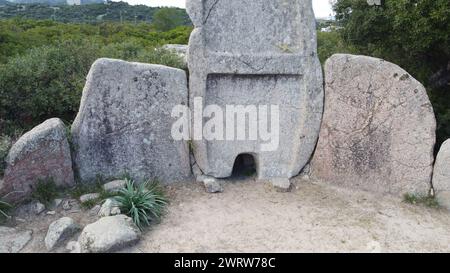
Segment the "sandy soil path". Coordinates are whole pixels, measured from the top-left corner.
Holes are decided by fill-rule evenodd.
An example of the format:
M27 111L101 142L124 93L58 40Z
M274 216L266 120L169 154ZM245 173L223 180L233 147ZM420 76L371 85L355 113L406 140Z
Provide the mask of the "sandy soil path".
M168 190L171 201L167 214L160 224L154 226L144 234L139 244L123 252L450 252L450 213L446 211L406 204L399 198L349 190L297 179L295 189L289 193L279 193L266 184L250 179L243 181L227 181L222 194L207 194L199 183L190 183L169 187ZM23 223L19 223L17 229L33 229L33 239L21 252L45 252L44 239L49 224L68 213L59 211L56 215L47 215L33 216ZM95 221L96 217L86 212L68 214L82 225ZM65 247L60 247L54 252L66 252Z
M300 180L296 181L296 188L290 193L279 193L263 183L250 180L246 181L228 182L225 186L225 192L221 194L206 194L198 184L193 184L171 188L170 193L172 200L168 214L161 223L148 232L137 246L127 250L133 252L450 252L450 212L406 204L400 199L390 196L383 196L331 187Z

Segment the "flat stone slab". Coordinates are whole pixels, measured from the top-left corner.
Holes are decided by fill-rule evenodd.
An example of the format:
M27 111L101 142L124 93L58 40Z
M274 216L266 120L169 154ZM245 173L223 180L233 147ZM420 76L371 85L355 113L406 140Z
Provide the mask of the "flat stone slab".
M283 178L287 179L297 175L310 158L317 140L323 108L323 89L322 70L317 55L315 19L311 1L287 0L188 0L185 5L195 27L190 37L188 59L191 109L195 108L196 98L201 98L205 107L216 104L225 112L226 105L234 105L262 107L267 106L268 112L266 116L259 112L258 122L267 122L278 118L271 108L279 106L279 130L273 126L272 130L276 131L278 138L272 142L260 138L240 140L236 137L232 140L195 138L195 124L192 131L194 140L193 145L196 162L205 175L221 178L230 177L237 157L243 154L251 154L255 159L259 179ZM250 134L247 125L246 136ZM224 120L223 127L228 126ZM265 146L273 144L269 149Z
M383 193L402 195L407 193L425 195L430 191L435 139L436 122L432 106L423 85L399 66L380 59L364 56L337 54L327 60L325 66L325 108L319 140L312 162L312 176L327 183Z
M106 179L119 177L126 173L130 174L135 180L156 179L165 183L184 181L191 176L187 141L175 141L171 134L172 123L177 120L171 117L172 108L177 105L187 105L188 95L186 73L182 70L163 66L128 62L110 59L99 59L92 66L84 89L79 112L72 126L72 133L75 150L74 160L81 180L86 183L92 181L99 175Z

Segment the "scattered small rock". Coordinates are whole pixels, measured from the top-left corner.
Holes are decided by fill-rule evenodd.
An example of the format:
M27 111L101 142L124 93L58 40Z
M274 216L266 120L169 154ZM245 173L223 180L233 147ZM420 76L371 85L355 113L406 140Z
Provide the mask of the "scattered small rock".
M52 204L52 209L56 209L60 206L63 201L62 199L55 199Z
M31 240L32 236L32 230L19 231L14 228L4 227L0 226L0 253L17 253L24 248L27 243Z
M219 193L223 192L223 188L220 182L216 179L212 177L205 177L207 176L203 177L203 181L205 188L208 193Z
M112 193L116 193L126 186L126 181L124 180L114 180L116 181L112 181L103 185L103 189L107 192Z
M101 208L101 206L99 205L95 205L89 212L89 213L91 216L95 216L98 215Z
M53 249L53 248L67 239L79 230L80 228L74 221L72 218L64 217L50 224L47 234L45 238L45 245L48 251Z
M86 202L94 200L99 198L101 196L97 193L90 193L88 194L82 195L80 198L80 202L82 203L86 203Z
M50 215L54 215L57 213L54 211L49 211L45 214Z
M275 178L270 180L273 186L276 190L278 192L289 192L291 189L291 184L289 179L285 178Z
M121 212L116 201L112 199L107 199L103 204L100 209L98 213L99 218L100 217L104 217L116 215L121 214Z
M15 218L16 221L19 222L25 223L27 221L25 219L21 218Z
M137 243L140 239L141 233L130 218L124 215L104 217L97 221L86 226L79 237L79 241L81 253L91 253L114 252Z
M80 244L76 241L71 241L67 243L66 248L70 253L80 253Z
M33 206L33 210L36 215L38 215L42 213L45 209L45 205L39 202L36 202Z
M70 200L65 200L62 205L62 208L65 210L70 210L72 208L72 204L71 204Z

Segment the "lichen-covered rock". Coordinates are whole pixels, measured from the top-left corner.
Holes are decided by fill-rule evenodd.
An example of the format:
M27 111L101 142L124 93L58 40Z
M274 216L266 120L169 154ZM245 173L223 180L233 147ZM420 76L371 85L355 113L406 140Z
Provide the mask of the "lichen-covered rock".
M115 216L105 217L94 223L87 225L82 232L79 238L80 247L81 253L101 253L118 251L123 248L137 243L140 238L141 233L130 218L124 215L119 215Z
M188 56L191 109L195 107L196 98L202 98L204 105L218 105L225 112L226 105L267 106L269 113L265 116L259 112L259 130L263 129L261 123L277 119L272 107L279 106L279 131L271 122L272 128L280 137L272 147L267 147L268 141L260 137L256 138L216 140L199 139L194 125L192 130L194 153L197 164L204 174L218 178L230 177L237 156L244 154L251 154L257 163L257 172L260 179L288 179L297 175L310 158L316 144L319 131L323 107L323 83L321 66L317 56L316 28L314 15L311 1L287 0L188 0L185 5L195 27L189 42ZM224 121L223 129L231 125Z
M450 140L446 140L441 146L435 162L433 174L433 178L432 182L436 197L440 205L450 210Z
M72 133L75 150L74 160L81 180L85 182L93 181L99 174L106 179L120 176L127 172L135 179L157 179L166 183L182 181L190 176L189 149L186 141L175 141L171 135L172 123L176 120L171 117L172 108L177 105L187 104L188 96L186 75L183 70L163 66L128 62L109 59L99 59L93 65L89 73L86 85L84 89L79 112L72 126Z
M312 176L327 183L372 191L399 195L407 193L427 194L431 185L431 180L436 123L432 107L424 87L408 73L398 66L383 60L364 56L337 54L328 59L325 65L325 109L318 144L312 162Z
M44 241L46 246L47 250L51 250L55 247L71 237L75 233L80 229L79 225L75 223L73 219L69 217L63 217L51 223L50 225Z
M70 149L66 134L66 130L63 123L60 119L55 118L47 120L22 136L12 147L7 157L7 167L5 173L3 186L0 189L0 196L6 195L5 200L15 203L19 202L28 197L33 190L40 179L45 179L52 178L58 187L74 185L74 179Z

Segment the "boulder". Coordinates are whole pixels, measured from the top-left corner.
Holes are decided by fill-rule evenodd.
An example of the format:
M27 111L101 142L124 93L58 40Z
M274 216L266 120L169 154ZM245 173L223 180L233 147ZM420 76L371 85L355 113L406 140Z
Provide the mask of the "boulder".
M323 85L321 65L317 56L316 25L311 1L285 0L263 1L241 0L218 1L214 0L188 0L185 5L195 27L189 41L188 59L191 109L207 108L212 105L233 117L234 125L224 119L217 122L227 133L202 137L202 132L194 113L192 135L195 159L199 167L205 175L221 178L230 177L237 157L247 154L253 156L257 166L258 178L266 180L289 179L298 174L310 158L317 141L323 108ZM244 106L245 110L236 115L228 106ZM205 119L204 130L208 129L207 122L215 123L211 114L211 119ZM267 137L262 137L267 130L274 133ZM239 124L235 132L231 131L235 124ZM238 130L244 133L237 137ZM252 126L246 120L252 120Z
M433 178L432 182L436 197L440 205L450 210L450 139L443 143L436 158L433 174Z
M4 182L0 190L0 196L4 196L7 201L14 203L20 202L29 196L40 179L45 179L52 178L58 187L65 187L74 185L74 179L70 149L66 134L66 127L60 119L54 118L42 123L23 135L12 147L6 159L7 167L5 171Z
M186 141L175 141L172 137L171 132L172 124L177 119L170 117L174 106L187 104L188 97L186 73L182 70L163 66L128 62L109 59L99 59L92 66L84 89L79 112L72 126L72 133L75 150L74 159L80 178L83 182L94 181L99 174L106 179L118 177L128 172L135 180L156 179L166 183L183 181L190 177L189 149Z
M25 247L28 242L32 239L32 231L30 230L20 231L14 228L4 227L0 226L0 253L17 253Z
M81 228L74 221L71 217L63 217L51 223L50 225L44 241L46 247L49 251L74 235Z
M104 217L96 222L86 226L79 237L80 249L82 253L101 253L118 251L125 247L133 245L139 241L141 233L130 218L124 215L118 215L116 216Z
M364 56L337 54L327 60L325 66L325 109L318 144L311 165L313 178L321 180L326 183L377 192L397 195L410 194L426 194L430 191L436 126L433 109L423 85L399 66L380 59Z

